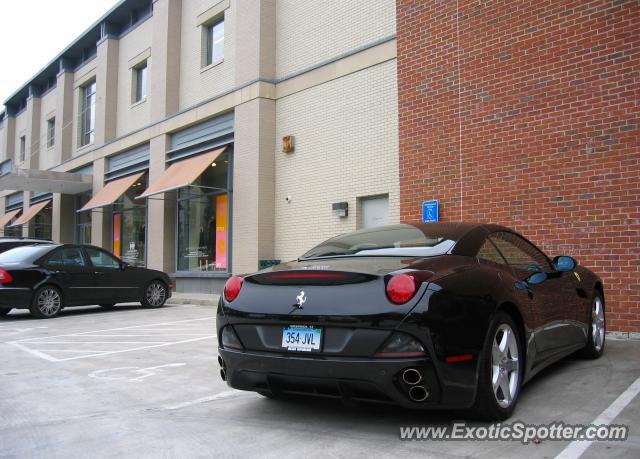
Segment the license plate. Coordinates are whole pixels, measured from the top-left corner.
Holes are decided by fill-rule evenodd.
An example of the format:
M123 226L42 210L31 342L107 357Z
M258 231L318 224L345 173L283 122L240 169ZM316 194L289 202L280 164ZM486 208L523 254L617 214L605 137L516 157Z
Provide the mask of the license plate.
M308 352L320 350L321 334L321 328L317 327L297 325L293 325L283 329L282 338L282 348L291 351L299 351Z

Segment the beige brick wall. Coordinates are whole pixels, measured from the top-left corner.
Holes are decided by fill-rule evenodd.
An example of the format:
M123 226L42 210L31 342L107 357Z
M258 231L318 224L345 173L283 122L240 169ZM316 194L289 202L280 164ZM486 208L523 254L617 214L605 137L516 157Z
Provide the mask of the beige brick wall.
M225 38L224 61L205 70L201 69L201 27L197 27L197 17L219 2L218 0L183 0L181 31L180 76L180 110L186 109L231 89L234 85L234 46L235 1L231 1L230 6L225 12Z
M281 78L311 66L322 62L395 33L395 0L277 0L277 27L276 48L277 61L276 69L277 77Z
M150 112L148 100L137 104L132 104L132 71L128 62L151 47L152 20L147 20L120 39L119 43L117 100L117 120L116 135L119 137L150 124ZM153 82L152 58L148 58L148 81L147 94L149 91L149 87Z
M332 236L357 229L357 197L389 194L389 223L399 222L399 202L396 63L395 59L387 62L280 99L276 104L277 139L275 157L276 172L275 201L276 233L275 258L285 260L295 258L316 244ZM333 215L331 203L344 201L349 202L349 217L339 218ZM295 152L291 154L282 153L281 137L289 134L295 137ZM291 196L291 203L285 202L285 196Z
M50 91L41 97L40 125L39 154L39 169L46 170L56 165L60 162L60 158L56 158L55 153L55 149L53 146L49 148L47 146L47 122L51 116L55 116L56 104L56 88ZM56 117L56 122L61 122L57 119ZM37 165L32 165L32 167L37 167Z

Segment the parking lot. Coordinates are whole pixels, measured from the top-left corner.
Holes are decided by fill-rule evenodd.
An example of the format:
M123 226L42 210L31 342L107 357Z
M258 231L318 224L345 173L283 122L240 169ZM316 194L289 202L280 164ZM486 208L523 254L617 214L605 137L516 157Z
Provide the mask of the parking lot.
M256 394L233 391L219 378L215 334L215 307L177 304L153 311L134 306L120 306L109 312L93 307L66 310L55 320L33 320L26 311L14 311L0 322L0 457L212 457L291 457L391 457L414 456L459 457L554 457L571 445L567 442L540 441L524 445L518 442L399 441L399 426L445 424L460 418L461 414L412 412L385 406L344 406L338 402L319 400L274 401ZM612 413L617 414L608 422L631 425L629 438L623 442L592 443L581 457L640 457L640 396L633 397L627 389L640 377L640 341L608 341L605 355L595 362L569 358L544 371L525 387L513 419L534 424L562 421L572 424L588 424Z

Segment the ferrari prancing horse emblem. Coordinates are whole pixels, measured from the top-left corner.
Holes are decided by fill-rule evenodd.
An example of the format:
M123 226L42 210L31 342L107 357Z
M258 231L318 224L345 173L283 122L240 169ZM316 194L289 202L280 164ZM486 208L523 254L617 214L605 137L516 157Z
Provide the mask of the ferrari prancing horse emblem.
M300 291L296 298L297 301L296 304L294 304L295 307L299 309L303 309L302 305L306 302L306 298L305 293L304 291Z

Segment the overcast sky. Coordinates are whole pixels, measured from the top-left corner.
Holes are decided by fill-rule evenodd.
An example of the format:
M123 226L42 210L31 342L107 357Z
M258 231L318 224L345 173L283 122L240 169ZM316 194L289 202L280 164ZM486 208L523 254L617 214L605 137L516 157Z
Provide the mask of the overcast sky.
M119 1L117 0L0 0L0 59L2 71L0 78L0 111L5 100L47 64L62 50Z

